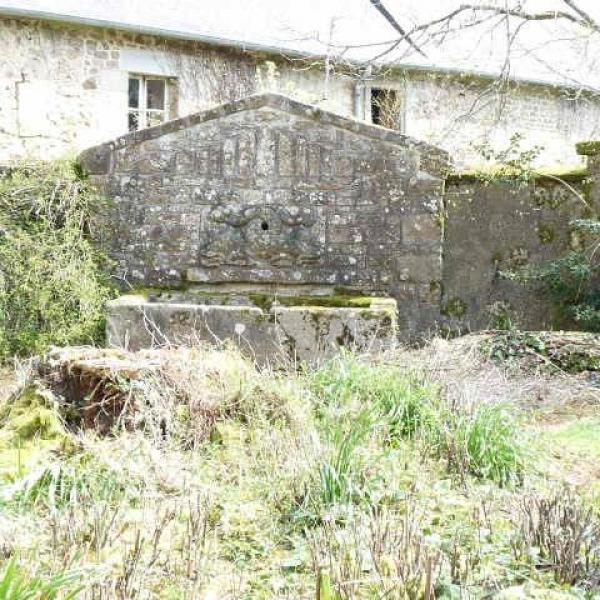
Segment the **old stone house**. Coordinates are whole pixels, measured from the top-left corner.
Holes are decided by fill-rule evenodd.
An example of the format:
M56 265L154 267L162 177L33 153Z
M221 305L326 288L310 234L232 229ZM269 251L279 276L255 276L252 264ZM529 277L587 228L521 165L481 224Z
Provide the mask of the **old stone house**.
M199 17L199 9L188 17L193 24L182 31L179 24L187 16L160 15L160 27L141 10L136 20L117 7L130 3L17 0L0 4L0 163L24 156L52 157L74 152L138 128L142 128L260 92L276 91L346 116L394 127L411 136L437 145L449 151L459 166L479 161L472 143L487 140L502 146L516 131L524 136L524 146L544 146L540 161L546 164L578 162L573 143L597 136L600 113L600 102L594 90L547 77L536 81L531 72L514 79L500 101L496 96L494 73L430 64L396 63L375 69L359 68L359 62L329 60L312 47L295 43L271 42L261 34L247 33L246 38L217 36ZM382 109L382 98L394 107L392 124ZM237 26L243 29L243 14Z

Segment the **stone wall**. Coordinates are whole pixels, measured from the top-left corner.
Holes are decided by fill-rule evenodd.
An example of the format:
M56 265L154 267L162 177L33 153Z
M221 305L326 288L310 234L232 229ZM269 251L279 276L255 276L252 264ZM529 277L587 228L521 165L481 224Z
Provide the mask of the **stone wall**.
M570 232L569 221L589 214L589 210L573 190L582 194L587 201L600 205L590 192L590 182L580 177L567 177L563 183L547 178L539 178L528 185L521 185L513 181L486 183L470 177L454 178L447 182L445 198L446 218L443 269L442 323L455 331L478 330L502 325L508 319L522 329L550 329L573 324L563 322L545 294L503 277L503 272L540 264L556 258L577 247L578 239Z
M307 69L298 70L279 56L275 72L271 69L268 56L204 45L91 27L76 26L33 20L9 19L0 17L0 163L23 156L51 158L74 152L127 132L127 93L129 72L171 78L176 94L171 116L176 117L245 97L264 88L277 88L343 114L352 112L353 87L351 78L341 75L331 76L328 99L323 100L322 71Z
M363 107L356 116L356 76L337 68L327 79L318 64L309 69L305 63L285 60L282 56L236 51L226 48L90 27L0 17L0 163L19 157L54 157L79 150L123 134L127 129L127 79L130 72L171 78L176 98L171 116L182 116L263 91L276 91L342 115L370 118L365 106L369 101L369 91L362 99ZM546 86L524 85L513 86L507 96L495 92L493 81L472 77L461 77L409 70L387 75L384 81L374 80L368 84L396 86L403 93L404 133L449 150L458 165L480 160L471 145L488 139L499 149L515 131L524 134L524 146L545 145L540 161L546 164L577 162L577 157L571 149L576 141L598 137L600 102L596 96L584 92L573 94Z
M227 286L238 291L251 285L280 293L337 293L339 288L356 293L390 295L398 301L401 329L416 332L433 325L439 313L442 233L440 216L443 188L440 172L447 163L445 152L388 130L359 123L277 95L255 96L123 137L85 152L81 162L114 203L110 218L112 236L106 243L120 267L119 277L137 286Z
M484 162L476 147L487 141L493 148L500 150L507 147L511 136L518 132L523 138L521 145L523 150L538 146L542 148L537 163L543 165L575 165L583 162L575 150L576 143L582 140L598 138L600 131L600 95L583 91L577 93L559 88L521 83L512 83L508 90L498 90L496 81L469 77L445 76L413 72L406 77L407 101L405 120L407 134L441 147L450 153L458 169Z

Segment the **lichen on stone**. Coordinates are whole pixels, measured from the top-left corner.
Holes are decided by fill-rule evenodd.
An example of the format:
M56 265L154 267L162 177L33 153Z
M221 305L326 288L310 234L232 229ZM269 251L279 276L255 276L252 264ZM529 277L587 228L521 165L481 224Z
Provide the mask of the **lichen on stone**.
M555 237L555 231L553 226L547 224L541 223L537 227L539 242L545 245L550 244L554 241Z

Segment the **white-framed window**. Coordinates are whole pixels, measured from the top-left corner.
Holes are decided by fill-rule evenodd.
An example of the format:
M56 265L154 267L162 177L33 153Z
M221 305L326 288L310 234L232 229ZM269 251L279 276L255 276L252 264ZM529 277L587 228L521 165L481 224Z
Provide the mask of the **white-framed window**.
M168 79L150 75L130 74L128 82L128 131L133 131L160 124L170 119L171 113L170 91L172 87Z
M369 122L402 132L405 132L406 118L406 85L404 81L376 80L365 81L359 95L361 101L357 106L356 111L359 117Z

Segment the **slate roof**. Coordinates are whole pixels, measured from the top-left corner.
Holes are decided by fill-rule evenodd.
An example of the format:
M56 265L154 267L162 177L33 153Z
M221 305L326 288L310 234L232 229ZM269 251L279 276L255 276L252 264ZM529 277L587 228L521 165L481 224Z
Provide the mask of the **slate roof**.
M367 0L220 0L0 0L0 13L87 23L180 38L201 39L209 43L238 46L252 50L322 56L328 54L338 60L363 61L373 59L385 46L380 43L398 38L395 31ZM546 84L600 90L600 35L578 30L563 22L532 23L523 28L509 55L506 50L506 26L491 28L489 23L481 26L450 32L442 42L423 45L427 56L423 57L404 42L378 62L411 68L467 72L487 76L495 76L509 64L512 78ZM383 0L385 5L405 29L432 19L461 4L460 0ZM525 8L564 7L560 0L524 0ZM580 5L600 21L600 2L596 0L579 0ZM416 34L415 41L422 43L426 41ZM504 2L502 0L487 0L487 4ZM509 22L511 30L517 25Z

